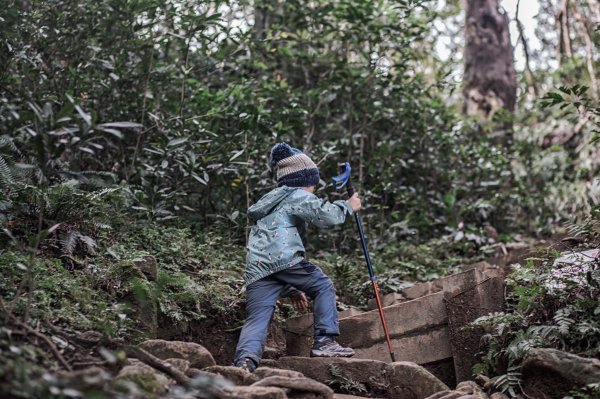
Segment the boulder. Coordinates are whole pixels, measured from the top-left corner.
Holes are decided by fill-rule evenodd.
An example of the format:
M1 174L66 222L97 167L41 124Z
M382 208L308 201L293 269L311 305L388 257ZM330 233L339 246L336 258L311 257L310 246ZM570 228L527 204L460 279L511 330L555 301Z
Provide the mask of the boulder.
M239 386L231 389L219 391L218 399L287 399L287 396L284 390L274 387L252 386Z
M390 390L393 393L397 391L398 395L392 397L403 398L413 397L417 399L425 398L436 392L448 389L446 385L423 367L411 362L397 362L389 364L386 370L391 386Z
M251 377L251 373L238 367L234 366L224 366L216 365L202 369L205 371L210 373L219 375L231 381L236 385L249 385L246 381Z
M259 379L261 379L273 376L277 376L293 378L302 378L306 377L300 372L291 370L280 369L267 367L260 367L255 370L253 374Z
M327 386L310 378L302 377L269 376L251 385L254 386L266 386L277 387L289 390L288 396L298 398L308 396L307 394L311 394L316 399L333 399L333 390Z
M201 369L206 367L213 366L216 364L210 352L202 346L196 343L177 341L153 340L149 340L140 344L139 346L153 355L164 360L172 358L184 359L190 362L190 367Z
M210 372L194 368L189 368L186 373L186 374L189 378L204 377L215 377L219 375L212 373L210 373Z
M63 386L78 390L85 390L90 388L101 387L105 382L109 381L112 377L102 368L95 366L88 368L69 372L65 371L60 372L57 374L61 386Z
M276 359L281 356L281 354L279 350L275 348L267 346L266 346L263 352L262 357L264 359Z
M169 379L164 375L158 372L150 366L137 364L139 365L129 365L120 370L114 381L118 384L119 382L124 380L133 382L142 390L148 393L159 395L166 393L166 387L169 383Z
M448 390L447 386L422 367L410 362L385 363L373 360L338 358L314 358L284 357L279 359L279 367L301 372L307 377L325 384L329 384L338 380L350 381L355 385L365 387L370 395L384 397L391 399L423 399L441 390Z
M185 374L190 368L190 363L188 360L177 358L170 358L165 360L165 362L170 364L172 366L180 371Z
M600 379L600 360L582 357L555 349L547 348L537 348L529 351L523 363L522 369L523 377L523 391L531 397L561 398L571 390L593 383L598 383Z
M442 391L430 396L426 399L488 399L488 396L482 390L476 382L472 381L465 381L458 384L455 390L449 391Z

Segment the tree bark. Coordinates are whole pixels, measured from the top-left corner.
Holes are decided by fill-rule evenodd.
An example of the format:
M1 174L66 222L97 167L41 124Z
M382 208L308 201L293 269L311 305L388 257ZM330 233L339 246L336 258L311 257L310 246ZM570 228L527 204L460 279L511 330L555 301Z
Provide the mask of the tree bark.
M590 79L591 93L594 98L598 98L598 82L596 78L596 73L594 65L594 46L592 38L594 27L594 23L587 14L586 16L584 12L576 3L575 6L575 11L574 15L576 20L578 20L581 24L580 32L583 38L585 47L586 61L586 65Z
M573 53L570 35L569 16L569 0L561 0L560 6L556 15L556 23L558 28L559 36L559 61L561 64L567 59L572 59Z
M499 0L466 0L465 42L464 99L463 113L476 116L485 121L491 120L497 110L503 108L511 112L514 111L516 99L516 74L514 66L513 51L509 34L509 20L507 15L499 11Z

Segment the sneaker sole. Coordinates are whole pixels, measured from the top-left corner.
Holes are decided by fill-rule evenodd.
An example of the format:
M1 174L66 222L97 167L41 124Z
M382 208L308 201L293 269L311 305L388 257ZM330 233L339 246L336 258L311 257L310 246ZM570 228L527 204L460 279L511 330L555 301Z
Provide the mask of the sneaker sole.
M335 353L317 350L311 350L310 357L350 357L354 356L354 352L347 353L335 352Z

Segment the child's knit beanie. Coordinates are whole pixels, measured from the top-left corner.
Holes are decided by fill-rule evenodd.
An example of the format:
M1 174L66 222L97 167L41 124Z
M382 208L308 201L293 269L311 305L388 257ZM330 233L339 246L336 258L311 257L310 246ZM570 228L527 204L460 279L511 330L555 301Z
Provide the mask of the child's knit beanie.
M320 179L319 172L317 166L308 156L298 149L292 147L285 143L279 143L272 148L270 154L270 163L272 168L277 167L277 178L278 186L303 187L316 186Z

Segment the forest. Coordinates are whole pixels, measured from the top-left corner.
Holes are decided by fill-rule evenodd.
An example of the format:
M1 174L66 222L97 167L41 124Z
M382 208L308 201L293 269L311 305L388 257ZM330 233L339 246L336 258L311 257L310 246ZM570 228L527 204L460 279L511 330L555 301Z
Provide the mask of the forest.
M0 398L342 398L355 396L417 399L600 398L600 2L591 0L3 0L0 19ZM317 376L317 365L292 367L291 322L309 316L284 297L278 301L266 344L272 355L253 375L233 370L234 350L246 317L245 261L251 225L248 208L277 186L277 170L270 166L270 149L282 141L302 151L316 163L321 177L313 194L330 202L348 198L330 181L347 161L362 204L360 215L394 343L403 363L363 355L358 345L354 359L365 371L387 366L378 376L364 377L348 363L327 363ZM354 315L341 319L340 343L353 319L370 317L374 294L354 221L330 229L308 229L306 255L330 277L336 289L338 311ZM458 329L451 298L430 288L468 270L470 265L485 265L482 276L499 282L500 298L485 312L478 311ZM403 309L417 309L407 317L423 323L429 312L422 302L440 294L449 354L428 361L423 355L409 356ZM410 378L392 380L408 362L431 382L410 389ZM468 338L472 344L463 368L457 346ZM410 297L408 293L428 284L427 296ZM162 354L157 344L188 346ZM482 304L496 297L484 289Z

